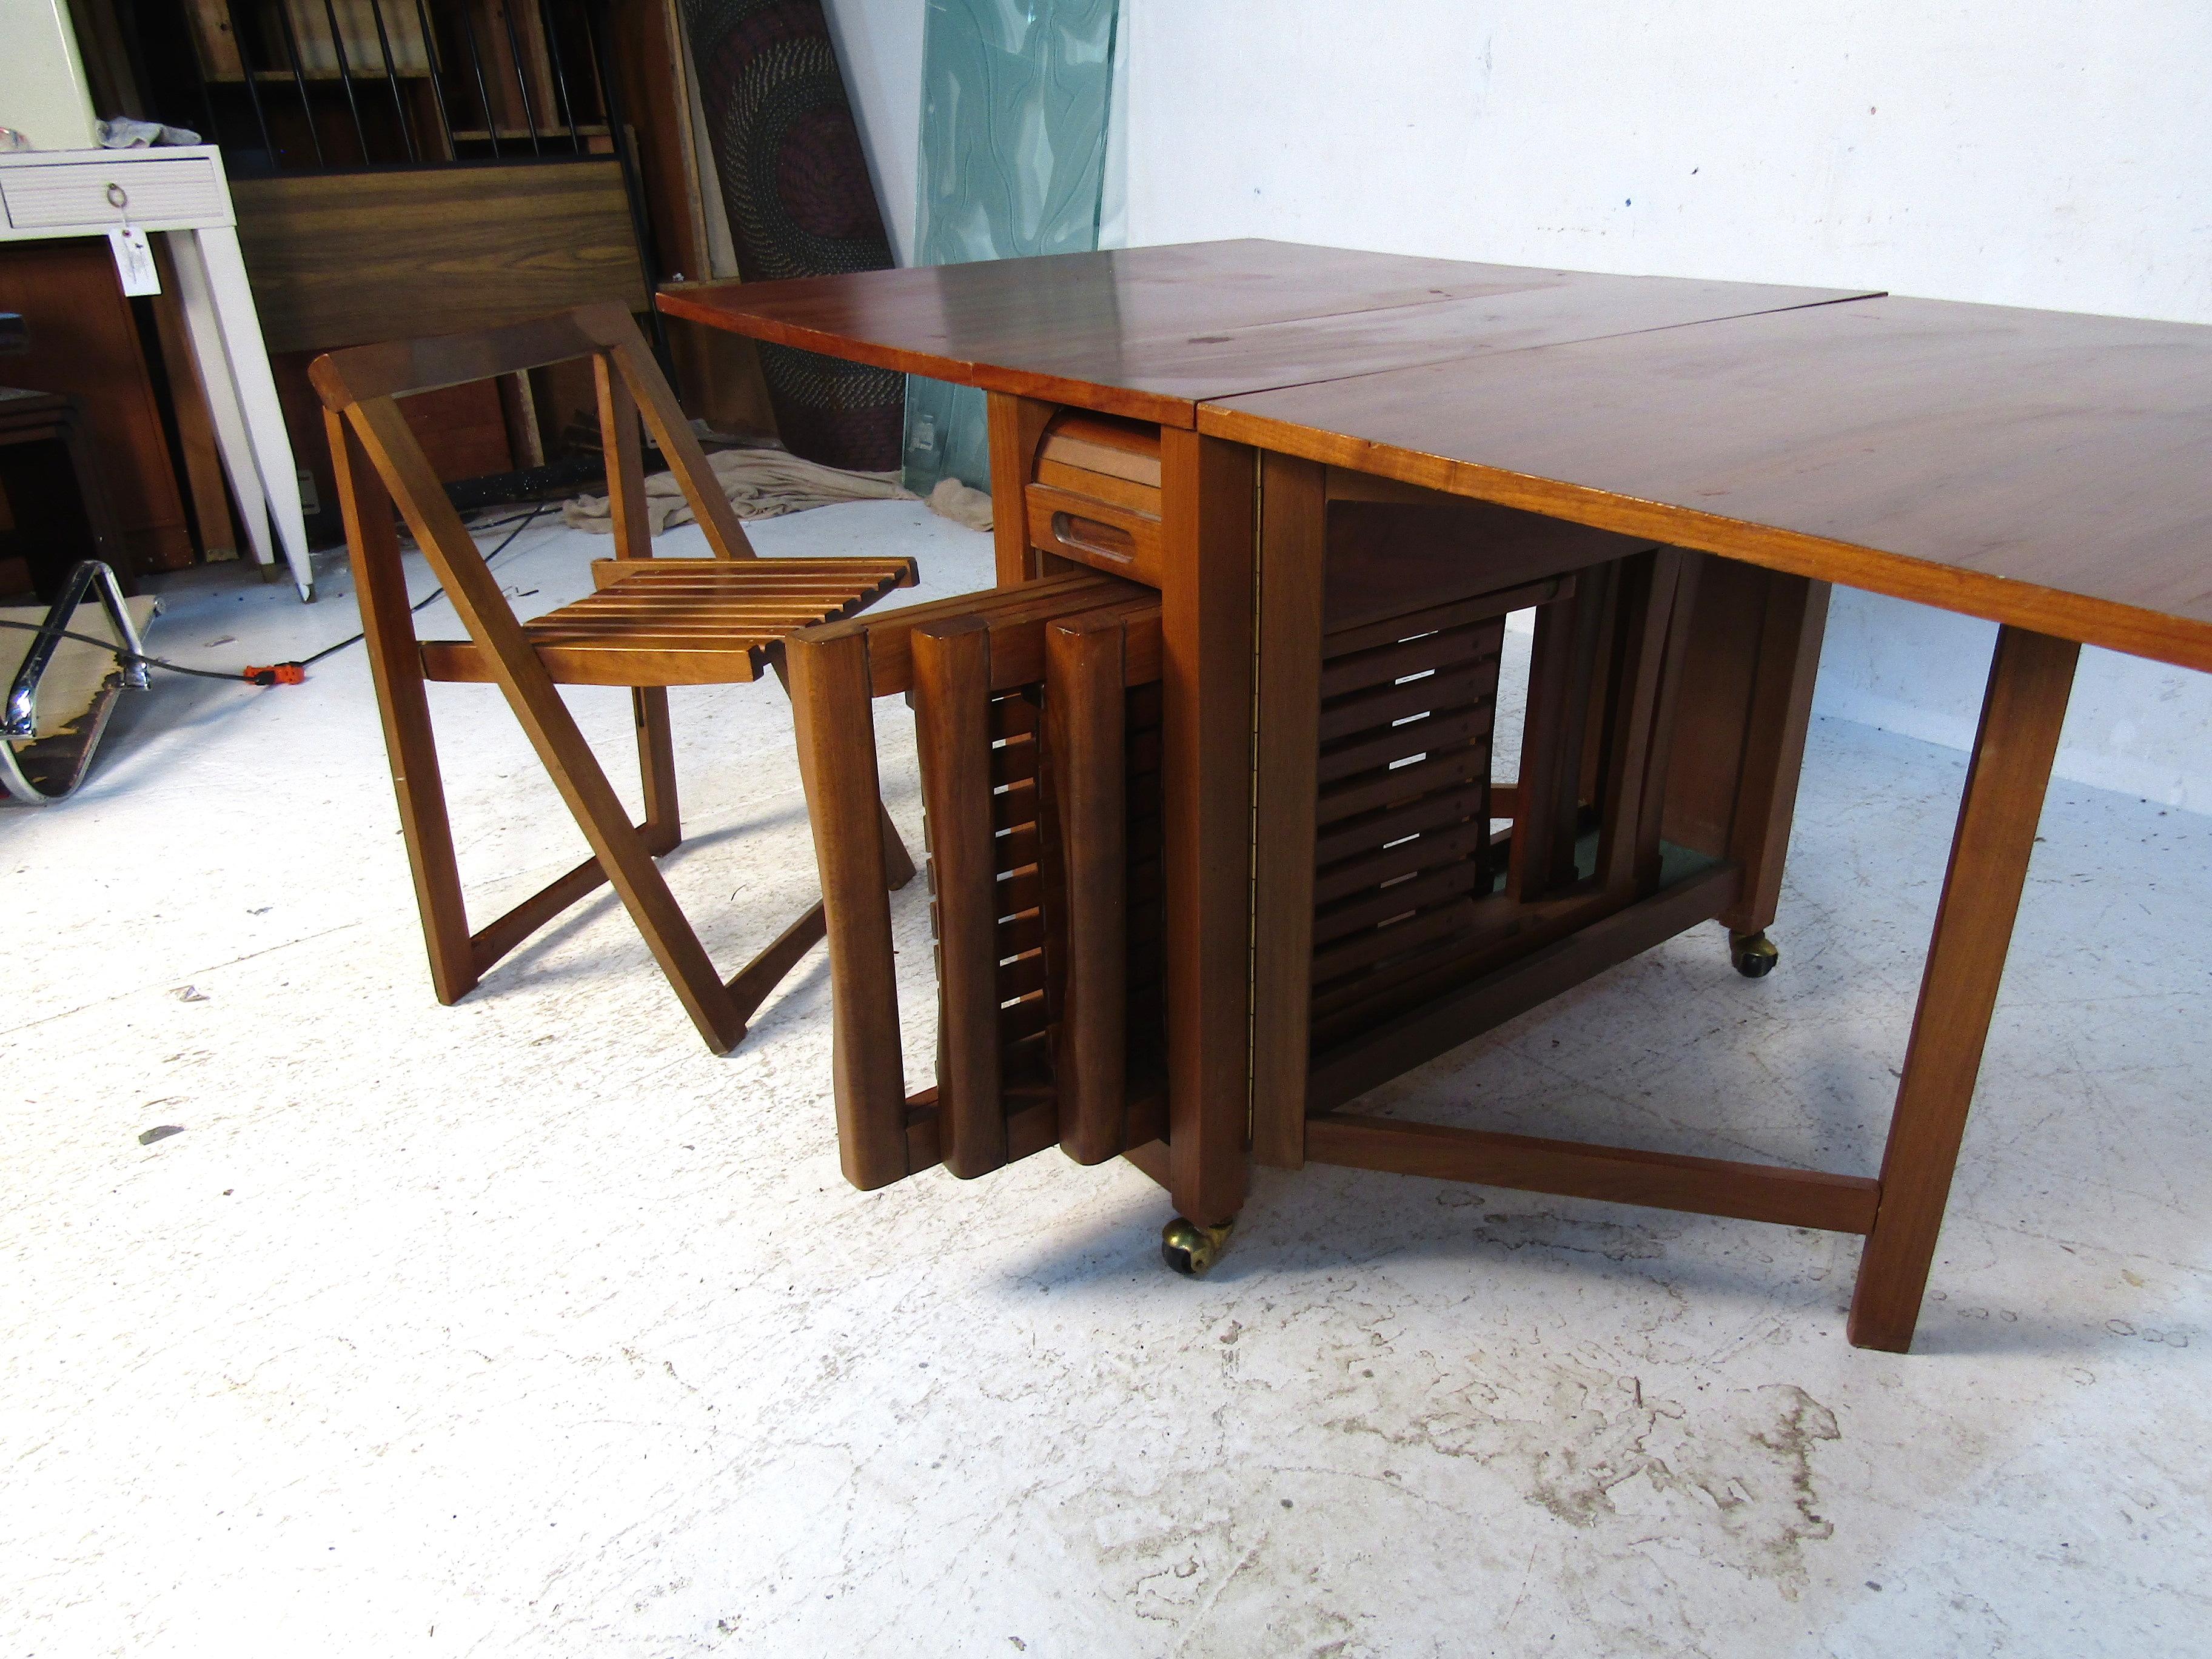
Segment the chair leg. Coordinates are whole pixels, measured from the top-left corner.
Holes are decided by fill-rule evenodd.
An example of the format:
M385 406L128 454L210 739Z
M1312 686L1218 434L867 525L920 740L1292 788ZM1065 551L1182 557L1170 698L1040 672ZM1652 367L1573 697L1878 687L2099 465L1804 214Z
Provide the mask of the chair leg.
M770 993L827 934L824 906L819 901L727 982L726 988L740 1017L748 1021ZM916 869L890 817L878 801L888 890L897 890L914 877Z
M824 906L818 901L726 983L726 988L740 1018L748 1021L770 993L827 934ZM887 891L901 889L916 874L916 867L890 816L878 798L878 805ZM790 688L781 662L775 664L776 676L788 696Z
M745 1021L653 860L650 827L633 824L580 732L548 681L542 702L510 690L509 703L592 848L599 871L613 887L710 1051L720 1055L732 1049L745 1035ZM540 895L553 910L564 907L598 884L585 866ZM641 726L656 726L665 740L665 719L641 720ZM666 799L669 823L674 820L672 790ZM648 781L648 811L653 811L653 784Z
M729 981L726 988L740 1018L748 1021L776 986L793 969L811 949L825 937L825 913L819 901Z
M349 427L334 414L327 418L332 456L348 526L350 557L366 647L386 744L389 765L422 925L435 994L441 1003L451 1006L479 981L469 929L390 501Z
M878 812L883 840L887 891L902 889L916 872L916 866L895 824L878 797ZM790 681L784 661L779 657L771 665L788 699L791 695Z
M480 981L422 682L418 672L407 687L393 686L382 700L392 714L387 720L387 742L393 785L423 927L435 994L441 1004L451 1006Z
M887 810L878 799L878 811L883 837L888 890L902 889L916 872L916 866Z
M592 845L593 852L709 1049L718 1054L728 1053L745 1035L745 1021L654 862L647 836L631 824L572 723L552 741L541 741L541 752ZM533 712L518 711L527 731L538 738L544 732ZM574 744L567 757L556 752L568 745Z
M664 687L634 688L633 702L645 807L644 836L650 852L657 857L672 850L681 841L680 815L667 692Z

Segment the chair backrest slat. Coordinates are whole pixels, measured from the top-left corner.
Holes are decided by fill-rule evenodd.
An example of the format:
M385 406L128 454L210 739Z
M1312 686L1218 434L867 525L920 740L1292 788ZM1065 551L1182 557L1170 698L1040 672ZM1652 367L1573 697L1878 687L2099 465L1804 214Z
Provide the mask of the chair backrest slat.
M378 398L409 396L581 358L603 349L585 319L596 312L612 311L628 323L628 315L616 307L595 306L476 332L364 345L325 354L310 368L311 378L327 405L336 408Z

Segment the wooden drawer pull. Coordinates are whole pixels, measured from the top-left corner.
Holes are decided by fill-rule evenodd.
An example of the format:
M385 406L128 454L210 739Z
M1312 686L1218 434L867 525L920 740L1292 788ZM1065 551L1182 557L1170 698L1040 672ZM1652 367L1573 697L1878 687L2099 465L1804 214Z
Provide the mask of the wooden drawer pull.
M1053 538L1062 549L1083 551L1101 558L1133 565L1138 554L1135 541L1127 532L1114 526L1064 512L1054 513L1050 521Z

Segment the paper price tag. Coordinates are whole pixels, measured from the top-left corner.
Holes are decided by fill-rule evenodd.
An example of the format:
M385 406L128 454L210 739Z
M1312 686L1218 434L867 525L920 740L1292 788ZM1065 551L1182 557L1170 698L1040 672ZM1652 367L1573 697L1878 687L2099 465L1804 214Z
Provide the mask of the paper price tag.
M127 226L106 231L125 295L155 295L162 291L147 232L137 228Z

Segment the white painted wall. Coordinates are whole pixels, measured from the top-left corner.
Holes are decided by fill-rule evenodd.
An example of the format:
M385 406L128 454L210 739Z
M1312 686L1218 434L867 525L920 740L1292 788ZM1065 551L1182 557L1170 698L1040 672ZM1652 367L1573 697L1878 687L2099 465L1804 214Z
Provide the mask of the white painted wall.
M925 0L824 0L824 8L897 264L910 264L915 247Z
M2117 0L2093 9L2052 0L1942 5L1922 0L1853 0L1823 7L1719 0L1660 7L1630 0L1123 0L1121 57L1127 69L1108 188L1130 245L1249 234L1509 263L1890 289L1899 293L2212 323L2212 11L2202 0ZM1993 629L1917 607L1839 592L1823 665L1822 710L1960 746L1970 740ZM2204 811L2212 806L2212 679L2087 653L2059 767L2063 775ZM887 210L911 246L921 0L831 0Z
M21 133L30 147L38 149L81 149L95 146L94 113L65 0L0 0L0 40L6 44L0 54L0 125Z

